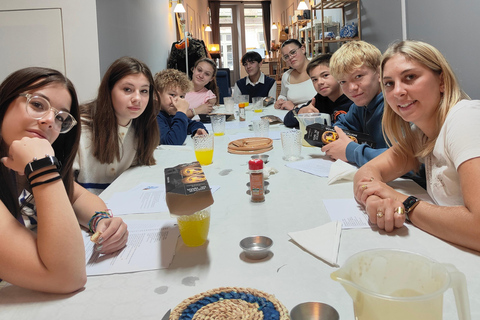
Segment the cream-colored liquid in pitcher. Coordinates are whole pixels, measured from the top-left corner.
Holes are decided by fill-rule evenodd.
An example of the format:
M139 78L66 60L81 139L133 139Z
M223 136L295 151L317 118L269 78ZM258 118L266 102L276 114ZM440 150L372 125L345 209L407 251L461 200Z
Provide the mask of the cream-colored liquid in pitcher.
M356 298L354 302L355 320L386 320L442 320L443 304L442 296L429 300L421 300L409 302L387 300L359 294ZM411 297L420 296L423 294L411 289L401 289L391 294L392 297Z

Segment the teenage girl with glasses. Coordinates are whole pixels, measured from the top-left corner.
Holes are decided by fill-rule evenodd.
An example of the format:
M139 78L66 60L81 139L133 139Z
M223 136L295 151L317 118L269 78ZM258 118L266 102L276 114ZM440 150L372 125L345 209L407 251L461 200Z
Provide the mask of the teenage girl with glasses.
M305 49L299 41L295 39L289 39L282 43L281 50L282 58L291 68L284 73L282 77L281 87L281 91L274 106L276 109L291 110L297 106L306 103L312 99L317 93L307 72L306 69L309 62L305 53Z
M89 229L103 231L101 243L95 246L98 252L109 254L124 247L128 238L127 226L121 219L108 217L105 202L74 182L72 168L80 136L80 129L75 120L79 116L77 96L73 84L58 71L45 68L25 68L17 71L8 76L0 86L0 180L0 278L14 285L45 292L68 293L82 288L86 281L86 265L84 244L79 225ZM92 226L93 216L102 217Z
M100 85L97 98L93 101L81 107L82 133L79 149L74 166L76 179L79 183L90 191L98 194L102 191L122 173L133 165L155 165L153 153L160 141L156 116L157 112L153 101L159 101L158 94L154 88L154 79L149 69L142 61L129 57L122 57L115 61L109 68L105 74Z

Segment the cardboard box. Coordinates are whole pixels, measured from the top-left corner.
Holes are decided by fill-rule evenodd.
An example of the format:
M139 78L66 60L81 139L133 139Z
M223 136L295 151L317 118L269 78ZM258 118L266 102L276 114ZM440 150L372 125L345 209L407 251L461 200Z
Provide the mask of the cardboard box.
M168 207L171 214L178 215L189 215L206 208L213 204L214 200L208 183L200 163L196 161L191 163L181 164L171 168L165 168L164 171L165 175L166 201Z
M304 138L307 142L313 146L322 147L325 145L338 139L338 135L335 130L333 126L329 126L324 124L315 123L306 127L306 133ZM353 141L360 144L364 143L373 148L377 145L370 135L354 131L348 130L343 130L346 135L350 137Z

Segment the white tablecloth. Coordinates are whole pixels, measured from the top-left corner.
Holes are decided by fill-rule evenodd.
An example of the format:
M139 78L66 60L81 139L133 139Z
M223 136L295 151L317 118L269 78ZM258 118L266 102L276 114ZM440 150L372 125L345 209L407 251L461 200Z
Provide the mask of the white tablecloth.
M207 244L194 248L186 247L179 238L174 259L169 268L143 272L89 277L84 291L68 295L59 295L40 293L9 285L0 289L0 319L161 319L165 313L186 298L213 288L231 286L255 288L273 294L290 310L299 303L309 301L321 301L336 308L342 319L354 319L352 301L341 285L330 278L330 273L336 270L294 244L286 233L312 228L327 223L330 219L322 203L322 199L353 198L352 182L345 182L327 185L327 178L322 178L286 167L280 141L275 139L273 150L269 151L270 162L266 165L277 169L278 173L269 177L269 192L264 203L251 203L246 191L249 177L246 173L249 155L237 155L227 153L228 136L248 129L227 130L227 136L215 137L214 163L203 168L210 184L221 186L214 194L210 231ZM340 245L338 262L341 266L348 257L357 252L373 248L400 248L423 254L440 262L451 263L466 275L473 319L480 319L480 274L477 269L480 263L479 253L454 246L428 234L410 224L391 233L369 229L343 230ZM101 195L106 200L115 192L128 190L141 182L164 182L163 168L195 160L191 139L187 137L187 145L180 147L161 147L155 152L157 166L132 168L121 176ZM265 235L273 239L272 254L264 260L252 261L245 258L239 245L240 239L250 235ZM447 290L444 303L444 319L457 319L456 310L452 290ZM422 193L421 188L412 181L396 182L396 186L411 194ZM124 219L160 219L169 218L169 213L129 215ZM321 149L302 147L302 155L307 159L311 156L323 156ZM264 114L275 114L283 118L284 112L269 107ZM274 126L270 130L286 130L283 126ZM252 117L254 113L248 112L246 117Z

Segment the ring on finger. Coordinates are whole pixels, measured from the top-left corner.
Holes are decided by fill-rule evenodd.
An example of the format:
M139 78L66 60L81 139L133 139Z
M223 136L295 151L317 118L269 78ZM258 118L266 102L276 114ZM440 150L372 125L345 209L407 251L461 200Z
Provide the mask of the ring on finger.
M380 218L384 217L384 215L383 211L379 210L377 212L377 217Z
M362 184L360 188L363 190L366 190L368 187L365 183L363 186Z
M403 207L398 207L396 208L395 208L394 212L400 214L400 215L404 215L405 213L405 211Z

